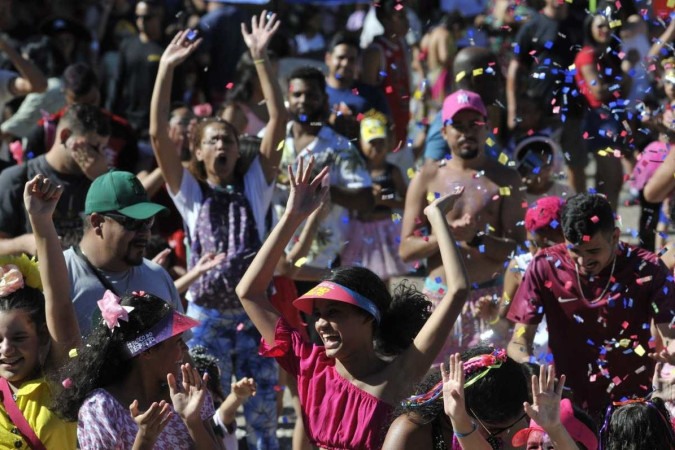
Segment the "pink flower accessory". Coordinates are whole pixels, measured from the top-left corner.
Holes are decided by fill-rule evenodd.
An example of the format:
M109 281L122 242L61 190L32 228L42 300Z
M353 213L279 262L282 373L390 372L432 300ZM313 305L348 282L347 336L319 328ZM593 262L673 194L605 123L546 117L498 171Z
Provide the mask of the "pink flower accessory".
M6 296L24 287L24 277L18 266L11 264L0 266L0 297Z
M102 299L96 302L99 308L104 321L110 330L114 330L115 327L119 327L119 320L128 321L128 313L133 311L133 307L120 305L121 299L110 290L106 290Z

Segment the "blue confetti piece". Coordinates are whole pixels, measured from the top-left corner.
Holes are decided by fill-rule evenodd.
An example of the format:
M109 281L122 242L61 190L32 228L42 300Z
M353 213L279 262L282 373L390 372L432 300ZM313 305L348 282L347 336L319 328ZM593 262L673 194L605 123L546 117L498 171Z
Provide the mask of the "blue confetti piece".
M553 42L549 40L550 41L547 41L544 45L545 48L550 49L553 47Z
M307 120L307 116L303 114L300 114L298 118L300 122L306 122Z

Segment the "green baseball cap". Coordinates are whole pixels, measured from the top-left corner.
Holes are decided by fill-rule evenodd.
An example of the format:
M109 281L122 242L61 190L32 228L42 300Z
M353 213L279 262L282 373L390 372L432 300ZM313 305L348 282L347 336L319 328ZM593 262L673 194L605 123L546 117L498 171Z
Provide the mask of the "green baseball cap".
M87 193L85 204L85 214L116 211L133 219L144 220L154 216L159 213L169 212L164 206L150 202L143 186L136 176L130 172L120 171L110 171L94 180Z

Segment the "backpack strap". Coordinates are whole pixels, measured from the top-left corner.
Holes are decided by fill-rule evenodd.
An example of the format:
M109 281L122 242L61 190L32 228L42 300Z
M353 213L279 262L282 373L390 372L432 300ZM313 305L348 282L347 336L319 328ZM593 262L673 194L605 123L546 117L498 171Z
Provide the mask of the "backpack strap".
M0 377L0 393L2 397L2 402L6 412L12 422L17 428L32 450L46 450L44 445L37 436L16 404L15 399L8 382L6 379Z

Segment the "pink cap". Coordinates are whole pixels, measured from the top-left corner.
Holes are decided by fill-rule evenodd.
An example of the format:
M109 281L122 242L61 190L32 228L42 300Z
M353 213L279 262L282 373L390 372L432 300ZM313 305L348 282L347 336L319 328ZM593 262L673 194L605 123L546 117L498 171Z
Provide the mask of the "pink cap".
M313 304L315 299L326 299L350 304L364 310L373 316L378 324L381 319L381 314L378 307L369 299L359 293L337 283L329 281L323 281L305 294L293 301L293 305L302 312L309 314L313 314Z
M561 198L554 196L547 196L538 199L533 205L528 208L525 215L525 227L527 231L534 232L551 225L552 221L557 221L559 223L561 219L561 210L564 202Z
M585 424L575 417L571 401L567 398L560 401L560 415L562 424L574 441L579 442L589 449L596 450L598 447L598 439L594 432ZM515 433L512 439L512 446L517 447L526 445L531 431L537 431L546 432L532 419L529 428L522 429Z
M458 112L466 110L474 111L480 114L484 117L487 117L487 112L484 104L480 96L474 92L463 90L458 90L446 97L443 103L442 116L443 124L445 124L455 116Z

